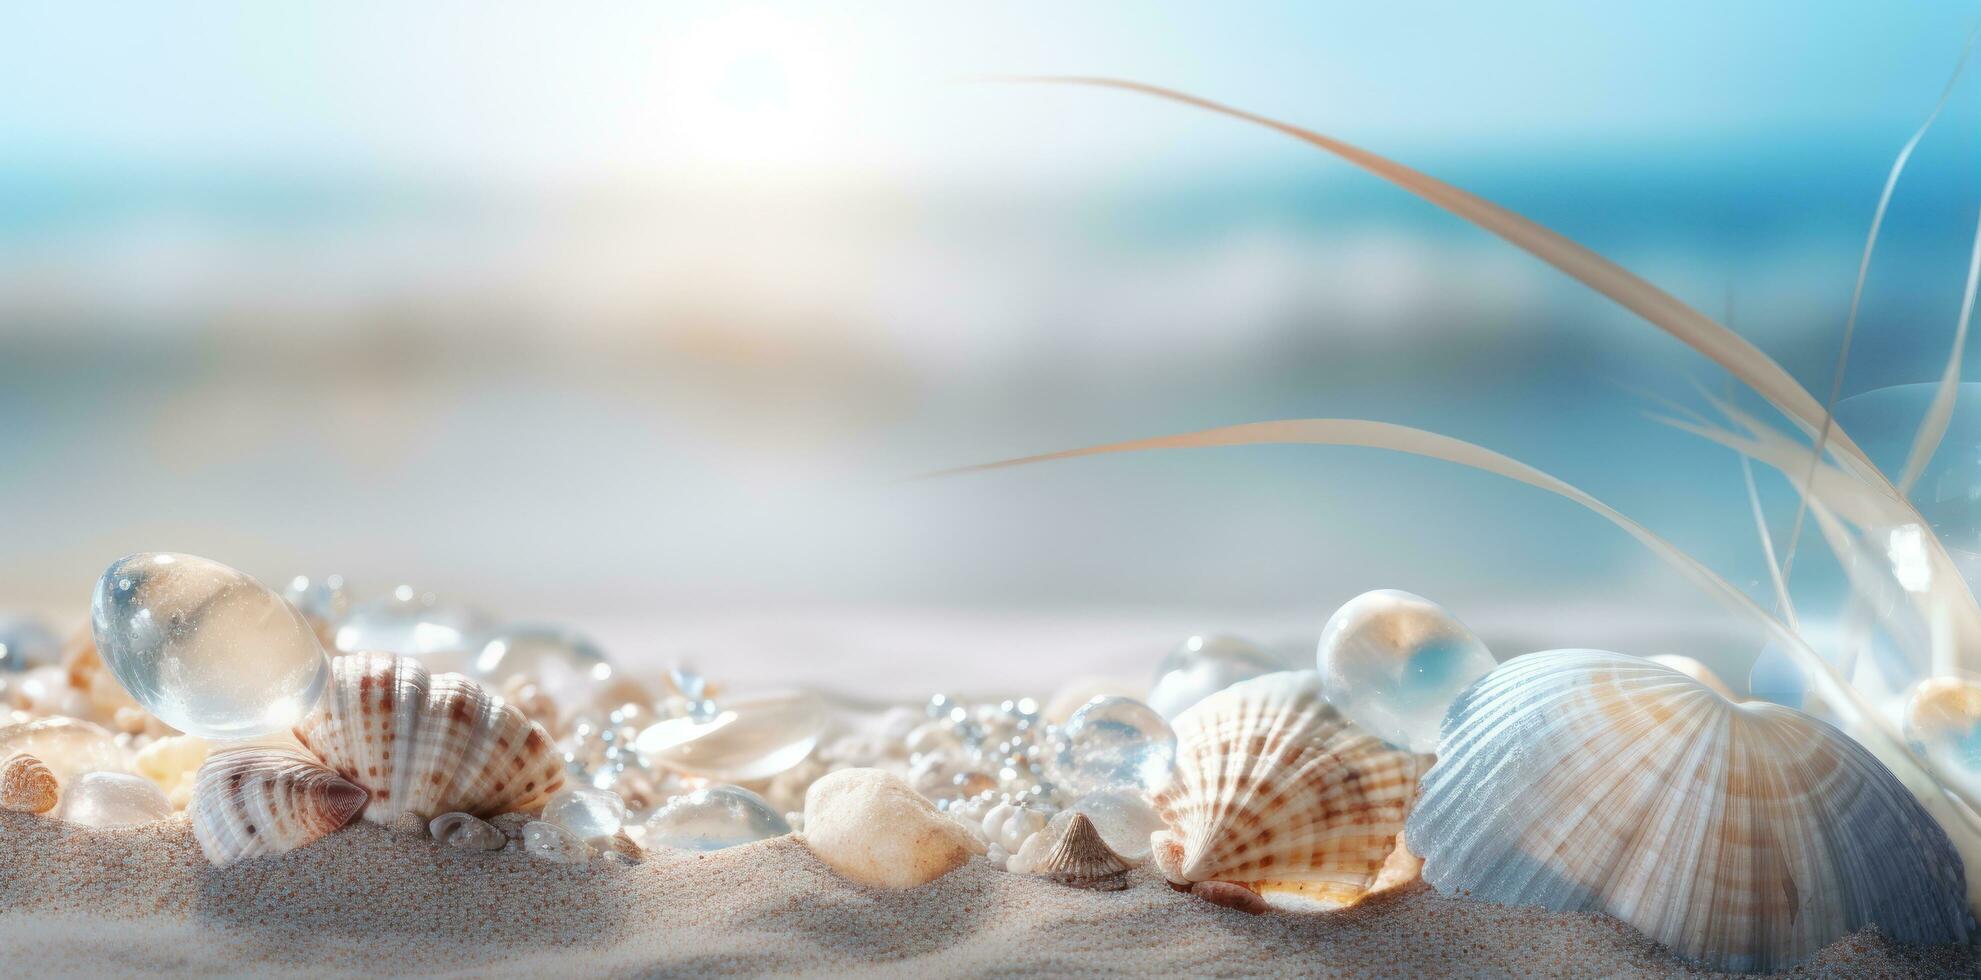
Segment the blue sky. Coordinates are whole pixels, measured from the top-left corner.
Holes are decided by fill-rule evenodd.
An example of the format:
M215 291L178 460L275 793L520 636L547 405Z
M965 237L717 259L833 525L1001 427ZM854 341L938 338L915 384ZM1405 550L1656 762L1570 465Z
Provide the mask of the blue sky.
M688 172L967 180L1119 176L1124 168L1212 164L1257 153L1264 135L1098 93L1074 99L952 82L972 73L1072 72L1130 76L1192 90L1394 148L1575 146L1815 131L1900 139L1938 89L1978 11L1969 4L1844 2L1095 4L338 3L5 3L0 12L0 152L18 164L344 171L499 181L638 180Z

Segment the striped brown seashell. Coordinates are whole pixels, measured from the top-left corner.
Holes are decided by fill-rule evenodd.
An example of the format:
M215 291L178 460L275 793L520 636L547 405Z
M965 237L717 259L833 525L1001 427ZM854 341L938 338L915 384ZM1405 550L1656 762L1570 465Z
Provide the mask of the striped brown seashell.
M1120 890L1127 888L1127 873L1132 865L1108 846L1086 813L1074 812L1057 841L1031 868L1031 873L1070 886L1095 890Z
M369 792L364 818L389 828L403 814L417 815L423 823L441 814L458 811L485 818L504 812L530 809L564 786L564 763L544 729L478 683L456 673L432 674L415 659L380 653L357 653L333 658L331 685L320 708L295 728L296 738L339 774Z
M10 757L0 768L0 808L17 812L46 813L54 808L59 798L59 784L52 770L34 755L22 753Z
M307 753L288 746L259 744L229 747L214 751L198 769L188 810L193 832L208 860L218 866L256 855L283 853L308 844L347 824L366 803L365 790L346 780Z
M1170 882L1186 886L1211 881L1233 883L1262 895L1289 894L1327 906L1352 905L1371 890L1402 829L1421 774L1433 759L1393 748L1349 722L1325 700L1317 672L1301 671L1270 674L1232 685L1183 712L1173 724L1178 741L1175 769L1152 799L1167 828L1152 835L1153 858Z

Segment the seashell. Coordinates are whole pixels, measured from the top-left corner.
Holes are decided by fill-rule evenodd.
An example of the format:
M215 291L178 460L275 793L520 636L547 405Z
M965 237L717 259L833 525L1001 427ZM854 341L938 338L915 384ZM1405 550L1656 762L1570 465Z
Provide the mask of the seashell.
M457 811L436 816L428 825L428 831L433 838L450 846L470 850L496 851L502 849L508 842L503 832L488 822L467 813Z
M313 842L348 823L364 806L367 792L300 750L278 745L247 745L217 749L199 768L188 812L194 834L211 864L224 865L249 856L283 853Z
M295 728L296 738L342 776L369 792L364 818L390 828L401 814L417 814L422 822L454 810L482 817L534 807L565 785L564 764L545 731L515 708L460 674L431 674L417 659L374 653L359 653L333 658L331 686L321 707Z
M59 798L59 784L53 772L37 758L28 754L19 754L8 759L0 769L0 807L11 811L41 814L53 810Z
M1798 711L1762 702L1735 704L1683 674L1638 658L1591 650L1561 650L1522 656L1504 663L1457 700L1445 722L1442 757L1425 777L1421 801L1409 820L1409 843L1424 859L1424 878L1441 892L1508 904L1612 914L1680 955L1719 970L1777 970L1799 962L1834 940L1871 924L1896 941L1919 944L1969 942L1977 930L1966 904L1962 862L1940 826L1880 762L1844 734Z
M981 822L982 837L988 844L996 844L1008 854L1015 854L1029 838L1046 827L1049 818L1043 811L1016 803L997 804L987 812Z
M1262 915L1272 908L1261 894L1241 884L1219 881L1204 881L1193 884L1188 890L1197 897L1211 903L1255 915Z
M1429 758L1394 748L1352 724L1324 698L1317 672L1277 672L1232 685L1180 714L1174 725L1178 741L1175 771L1151 799L1168 829L1150 836L1156 863L1172 883L1232 882L1264 894L1291 893L1329 906L1351 904L1367 894L1394 845Z
M1677 671L1710 688L1713 692L1730 701L1741 700L1729 686L1710 668L1701 662L1688 656L1673 654L1661 654L1648 657L1650 661Z
M155 739L138 751L133 759L135 772L153 781L164 791L176 809L184 809L189 803L199 769L209 755L210 746L206 739L189 735L176 735Z
M1121 890L1127 888L1127 872L1131 865L1107 845L1090 819L1083 813L1075 812L1059 840L1032 868L1031 873L1070 886L1095 890Z

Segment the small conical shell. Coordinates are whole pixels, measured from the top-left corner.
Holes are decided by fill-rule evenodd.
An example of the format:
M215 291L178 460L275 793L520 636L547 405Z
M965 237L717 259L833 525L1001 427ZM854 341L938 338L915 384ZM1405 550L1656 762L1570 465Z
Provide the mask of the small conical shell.
M54 808L59 798L59 783L51 769L35 756L23 753L8 759L0 769L0 808L18 812L35 813L46 813Z
M357 653L333 659L332 682L322 707L295 728L297 738L340 774L371 794L364 817L389 828L400 815L414 814L423 822L444 813L459 811L482 817L535 806L564 785L564 764L543 728L472 680L452 672L433 676L417 660L376 653Z
M210 862L219 866L254 855L283 853L308 844L345 825L360 811L367 793L302 751L282 746L248 745L215 750L197 772L188 812L194 834Z
M1966 906L1963 867L1946 834L1896 778L1860 744L1808 715L1764 702L1732 703L1697 680L1643 659L1599 651L1561 650L1520 656L1503 664L1457 699L1445 717L1440 759L1425 777L1422 798L1409 822L1408 842L1424 858L1423 877L1441 892L1514 905L1610 913L1677 953L1720 970L1777 970L1799 962L1834 940L1868 925L1903 943L1970 942L1976 927Z
M1152 798L1168 829L1152 836L1155 861L1172 882L1184 885L1207 881L1234 882L1261 893L1292 893L1330 906L1355 903L1369 891L1401 831L1420 776L1431 758L1395 749L1347 721L1325 700L1317 672L1274 673L1235 684L1197 704L1176 718L1177 760L1170 781Z
M1032 867L1032 873L1069 886L1098 890L1121 890L1127 887L1126 874L1131 865L1108 846L1086 813L1074 812L1057 843Z

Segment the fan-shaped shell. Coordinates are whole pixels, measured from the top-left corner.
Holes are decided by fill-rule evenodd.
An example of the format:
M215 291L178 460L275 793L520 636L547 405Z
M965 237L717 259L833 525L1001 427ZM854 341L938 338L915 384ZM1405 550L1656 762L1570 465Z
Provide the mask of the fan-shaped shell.
M378 653L359 653L333 658L331 686L321 707L294 729L298 739L340 775L368 791L365 819L390 827L401 814L417 814L422 824L441 814L458 811L482 817L535 806L564 785L564 764L543 728L472 680L453 673L433 675L415 659Z
M1718 969L1773 970L1798 962L1837 938L1869 924L1905 943L1961 943L1976 932L1966 904L1962 863L1945 834L1914 798L1869 752L1836 730L1793 709L1757 702L1736 705L1679 672L1637 658L1597 651L1563 650L1522 656L1503 664L1460 697L1445 718L1440 759L1425 777L1423 796L1409 822L1408 841L1424 859L1424 877L1440 891L1509 904L1608 912L1682 955Z
M1324 699L1318 673L1303 671L1270 674L1230 686L1180 714L1173 725L1178 741L1176 765L1170 780L1152 799L1167 828L1151 836L1156 862L1172 882L1184 885L1207 881L1234 882L1263 893L1294 893L1329 905L1351 904L1368 892L1401 830L1420 775L1431 759L1393 748L1349 722Z
M283 853L308 844L347 824L365 804L366 792L303 751L283 746L249 745L219 749L211 754L196 773L188 813L194 834L211 864L222 865L254 855Z
M1126 874L1131 865L1107 845L1087 814L1074 812L1058 841L1033 867L1031 873L1071 886L1096 890L1121 890L1127 887Z

